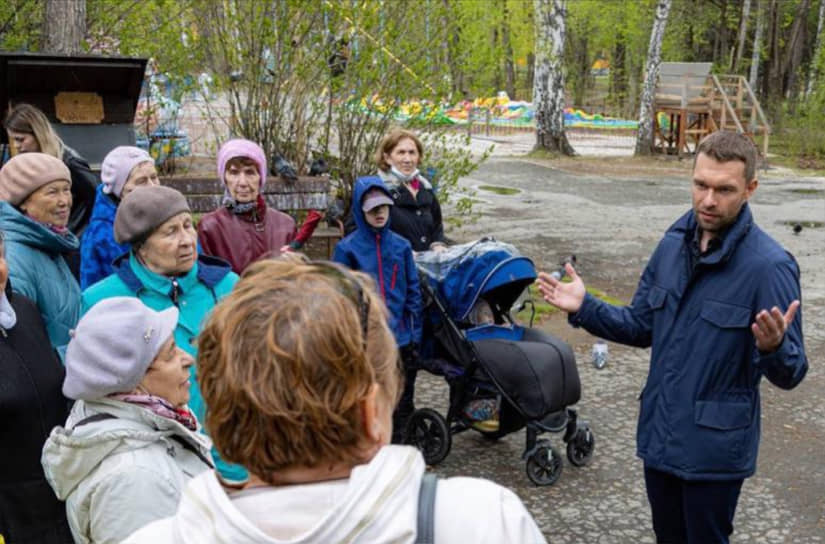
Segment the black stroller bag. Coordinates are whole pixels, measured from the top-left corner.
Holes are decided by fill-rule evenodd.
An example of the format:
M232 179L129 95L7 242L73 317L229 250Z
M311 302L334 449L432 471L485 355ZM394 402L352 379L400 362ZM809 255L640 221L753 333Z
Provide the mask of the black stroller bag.
M510 401L516 405L528 419L539 419L549 414L563 409L578 402L580 398L580 381L573 351L566 343L551 335L532 329L524 329L524 335L520 341L499 338L474 340L473 344L478 354L480 365Z

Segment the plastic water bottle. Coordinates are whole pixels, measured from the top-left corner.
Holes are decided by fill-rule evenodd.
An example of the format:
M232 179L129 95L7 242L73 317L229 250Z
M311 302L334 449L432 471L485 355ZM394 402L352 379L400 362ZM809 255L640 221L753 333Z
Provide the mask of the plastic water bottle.
M592 363L595 368L601 370L606 366L608 357L608 344L603 340L599 340L593 345L592 352Z

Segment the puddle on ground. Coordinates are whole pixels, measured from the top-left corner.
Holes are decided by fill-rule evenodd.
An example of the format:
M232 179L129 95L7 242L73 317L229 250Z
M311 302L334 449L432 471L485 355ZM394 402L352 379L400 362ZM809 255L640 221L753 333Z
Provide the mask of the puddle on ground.
M804 228L821 228L825 227L825 221L800 221L786 220L784 221L780 221L777 223L789 226L794 227L798 225Z
M514 195L523 192L519 189L507 187L491 185L481 185L476 188L483 191L490 192L501 195Z

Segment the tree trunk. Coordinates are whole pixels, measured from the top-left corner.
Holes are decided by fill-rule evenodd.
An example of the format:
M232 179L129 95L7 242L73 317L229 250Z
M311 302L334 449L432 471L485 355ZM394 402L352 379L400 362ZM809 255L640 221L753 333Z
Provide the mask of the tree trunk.
M457 25L450 22L448 27L450 38L446 39L447 56L453 95L460 95L460 99L466 98L464 86L462 64L458 58L459 52L459 47L460 33ZM452 8L449 0L443 0L443 4L445 9L445 13L455 17L454 5Z
M510 37L510 14L508 10L507 0L502 0L502 16L501 31L503 52L504 56L505 72L505 85L506 91L511 100L516 100L515 77L515 70L513 56L513 50Z
M639 120L635 155L646 155L652 153L653 139L653 118L656 113L653 109L654 96L661 60L661 50L664 33L671 5L671 0L657 0L656 12L651 34L646 62L645 78L641 96Z
M749 84L754 93L758 92L756 87L759 67L761 56L762 38L764 22L763 10L759 4L759 0L756 0L756 5L755 7L757 20L753 43L753 47L749 77Z
M616 38L614 45L610 68L609 78L610 84L609 86L610 100L617 112L621 112L627 96L626 46L624 36L620 34Z
M809 70L805 93L806 99L811 93L818 77L818 65L822 52L822 45L823 39L822 32L825 21L825 0L820 0L816 33L814 40L814 48Z
M535 55L532 51L527 54L527 68L525 82L525 89L532 89L534 85L535 71Z
M805 39L807 17L810 6L810 0L802 0L799 5L795 17L791 32L790 38L786 45L786 58L783 66L785 75L784 80L783 95L787 98L791 98L791 109L795 105L798 93L797 85L798 77L798 72L800 67Z
M46 0L45 4L43 30L41 50L52 53L70 54L78 54L82 52L82 44L86 30L86 0Z
M778 0L772 0L768 14L769 18L769 53L768 57L771 61L767 64L768 69L763 81L764 95L771 108L775 105L774 103L782 94L782 74L781 67L782 59L780 54L779 17L779 9Z
M535 72L533 91L533 101L535 108L536 130L536 144L534 150L542 149L570 155L576 154L564 133L564 90L563 53L565 41L565 11L564 0L534 0L536 37L535 42L536 51Z
M727 14L727 9L728 5L727 0L721 0L720 16L718 33L719 39L719 55L718 59L714 59L714 62L729 62L728 39Z
M743 4L736 50L736 53L731 68L732 73L736 73L741 62L744 48L748 19L750 14L751 0L744 0Z

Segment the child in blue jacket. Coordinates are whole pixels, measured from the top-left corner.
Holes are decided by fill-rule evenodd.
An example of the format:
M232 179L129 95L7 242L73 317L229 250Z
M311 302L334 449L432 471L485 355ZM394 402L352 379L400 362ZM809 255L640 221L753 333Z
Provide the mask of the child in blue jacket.
M394 203L382 181L378 176L361 177L356 181L353 192L352 212L357 228L337 244L332 259L354 270L359 270L372 276L389 312L390 327L394 334L400 351L405 377L404 386L400 401L393 415L393 443L399 443L403 438L408 419L414 410L414 384L417 367L417 348L421 339L421 295L417 272L410 243L389 229L390 206Z

